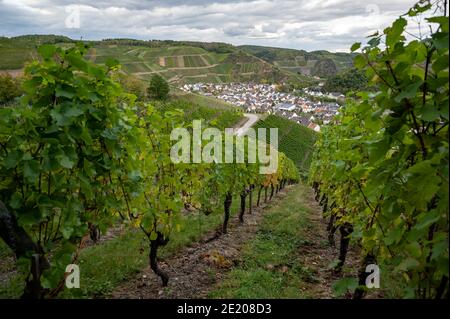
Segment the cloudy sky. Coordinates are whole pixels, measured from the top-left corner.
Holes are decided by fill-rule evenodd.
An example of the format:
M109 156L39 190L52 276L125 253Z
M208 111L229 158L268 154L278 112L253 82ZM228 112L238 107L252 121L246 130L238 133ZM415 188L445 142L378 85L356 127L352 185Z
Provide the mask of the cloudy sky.
M165 39L228 42L236 45L251 44L311 50L347 51L353 42L364 40L364 37L385 27L397 17L406 12L417 0L251 0L247 1L233 0L156 0L100 1L84 0L80 1L62 0L0 0L0 36L13 36L25 34L62 34L78 39L97 39L123 37L141 39Z

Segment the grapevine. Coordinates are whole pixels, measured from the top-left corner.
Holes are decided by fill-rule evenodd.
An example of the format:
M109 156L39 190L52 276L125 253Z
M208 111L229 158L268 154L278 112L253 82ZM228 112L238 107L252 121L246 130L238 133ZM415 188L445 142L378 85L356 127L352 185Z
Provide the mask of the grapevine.
M364 284L367 274L364 270L368 263L376 263L383 269L396 274L405 297L428 298L442 298L448 289L448 119L449 102L448 69L448 18L435 3L421 1L406 14L399 18L381 34L372 35L367 45L355 59L355 66L364 71L372 86L377 88L376 92L360 92L357 99L349 99L332 125L325 128L317 144L311 168L310 180L323 206L326 217L330 218L329 232L334 232L338 227L341 232L341 252L337 271L343 266L349 239L361 246L364 258L359 278L359 286L354 296L360 298L365 292ZM409 18L424 15L431 31L429 36L407 41L406 35ZM352 46L353 52L362 46L358 43Z

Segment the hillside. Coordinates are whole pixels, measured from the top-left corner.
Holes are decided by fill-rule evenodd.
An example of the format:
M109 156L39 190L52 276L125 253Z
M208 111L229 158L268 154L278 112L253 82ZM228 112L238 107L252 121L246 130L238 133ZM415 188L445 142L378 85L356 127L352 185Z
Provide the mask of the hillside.
M179 109L183 110L184 114L184 119L186 123L201 119L213 126L222 129L229 127L233 127L243 119L242 111L238 108L232 105L217 99L191 93L177 93L172 93L170 101L164 102L153 101L152 103L159 109L164 112Z
M276 66L285 71L291 72L304 75L314 75L323 76L325 72L320 72L321 66L330 61L334 62L335 69L328 70L333 74L351 67L354 56L353 54L343 53L334 53L326 51L315 51L309 52L302 50L289 49L269 47L245 45L243 46L239 46L239 48Z
M123 70L142 79L149 79L153 74L158 73L171 83L183 84L187 83L206 82L213 83L230 82L259 81L275 82L287 80L291 76L270 64L251 55L235 49L231 52L221 53L214 51L208 51L201 47L180 45L156 47L135 46L107 44L100 43L95 45L87 58L96 63L103 63L109 58L115 58L121 63Z
M161 75L172 84L181 85L187 83L206 82L210 83L245 82L249 81L258 82L278 83L283 82L308 83L312 81L310 69L314 69L315 63L331 59L337 63L337 69L346 68L351 62L350 55L343 55L320 51L309 53L305 51L247 46L238 47L223 43L215 43L176 41L145 41L129 39L109 39L101 41L86 41L92 48L87 56L93 62L101 64L110 58L117 59L121 64L124 71L146 81L156 72ZM66 47L75 42L67 37L51 35L30 35L10 38L0 37L0 70L15 70L23 68L26 62L37 58L36 47L41 44L56 43ZM268 49L270 54L266 54Z
M57 43L74 42L71 39L64 36L52 35L25 35L11 38L4 37L0 37L0 70L14 70L23 68L25 62L33 59L37 59L36 47L43 44L53 44Z
M254 128L278 128L279 146L278 144L278 149L287 155L297 166L301 173L305 174L309 169L313 146L317 137L317 133L310 129L287 119L274 115L269 115L268 117L257 122Z

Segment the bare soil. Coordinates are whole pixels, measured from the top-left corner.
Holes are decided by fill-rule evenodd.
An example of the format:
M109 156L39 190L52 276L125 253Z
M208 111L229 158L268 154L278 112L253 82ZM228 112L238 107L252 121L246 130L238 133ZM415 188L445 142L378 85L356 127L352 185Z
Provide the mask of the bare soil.
M310 189L304 196L311 211L308 217L309 220L305 223L308 227L304 233L304 239L307 244L302 246L298 251L298 257L302 264L307 266L312 273L315 279L313 282L305 282L305 286L301 288L305 295L317 299L326 299L335 298L332 288L333 283L342 278L347 277L357 278L361 265L362 260L360 250L358 246L351 242L342 271L337 274L333 269L339 255L340 237L339 229L336 232L334 238L335 246L331 246L328 240L328 234L327 229L328 219L323 218L322 209L315 200L313 191ZM366 298L383 298L382 291L374 291L367 294ZM353 294L349 293L343 298L351 298Z
M357 277L359 266L359 256L357 247L350 246L347 255L344 267L342 273L338 274L333 271L333 267L338 258L339 252L339 242L340 236L337 230L335 234L335 246L333 247L329 244L328 239L327 227L328 219L323 218L322 213L322 209L314 199L314 195L311 189L305 196L311 212L305 225L308 225L304 232L305 245L301 246L298 251L298 257L301 263L306 266L315 278L314 282L305 282L305 285L300 289L309 297L320 299L327 299L334 298L332 288L332 284L343 276L348 277Z
M3 75L8 74L12 77L14 78L19 77L23 75L24 71L23 69L15 69L13 70L0 70L0 75Z

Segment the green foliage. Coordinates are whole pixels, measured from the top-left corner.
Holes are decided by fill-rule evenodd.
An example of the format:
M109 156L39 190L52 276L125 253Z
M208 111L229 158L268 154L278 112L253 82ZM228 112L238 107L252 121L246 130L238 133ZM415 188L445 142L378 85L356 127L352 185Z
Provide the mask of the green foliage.
M333 291L336 296L342 296L346 294L347 292L351 292L353 293L358 286L358 280L355 278L347 277L339 280L334 283L333 283L332 287Z
M144 232L149 240L155 240L159 232L167 239L175 227L180 228L180 214L183 207L183 191L188 185L185 179L196 175L197 170L202 170L198 166L186 164L175 164L171 158L171 147L173 143L170 138L171 132L175 127L180 127L183 122L183 112L179 110L166 112L162 114L149 105L142 105L139 110L140 120L138 126L140 130L139 141L139 147L135 150L139 156L138 166L127 178L125 185L131 219L132 223L139 226ZM189 186L195 191L197 183L189 181Z
M254 127L255 129L260 128L278 128L279 144L277 148L293 161L302 174L307 173L309 170L313 150L313 146L317 137L317 133L312 130L307 128L287 119L274 115L269 115L268 117L262 120L258 121Z
M128 144L134 141L133 123L137 118L130 108L132 99L122 93L120 86L111 80L108 75L114 65L107 68L90 64L82 58L87 49L81 44L70 49L64 50L51 45L40 46L39 51L43 61L30 64L26 69L27 80L22 84L25 92L21 106L0 109L0 199L17 218L20 224L35 242L44 257L52 258L51 267L44 272L41 282L45 288L56 289L64 274L66 265L73 259L77 243L87 232L87 224L91 222L100 225L108 225L114 218L114 213L123 207L121 198L116 195L120 189L120 176L127 175L127 169L121 165L134 154L127 151Z
M116 72L118 73L114 74L113 79L119 83L125 92L135 95L137 99L137 101L141 101L145 100L146 96L146 89L144 81L143 81L132 75L126 74L122 72Z
M181 211L188 204L195 207L202 206L205 192L215 190L220 197L238 193L259 183L269 183L275 186L299 180L298 172L293 163L282 153L278 153L278 170L267 176L260 176L258 163L203 164L175 163L171 159L172 129L184 127L186 118L179 101L172 105L163 103L161 111L145 103L135 104L136 95L124 93L120 85L111 78L120 69L116 60L107 59L104 66L94 65L83 57L89 48L81 43L68 49L49 45L40 46L38 50L42 61L30 64L26 69L27 79L23 86L25 92L20 106L0 109L0 199L17 218L20 225L33 240L39 254L44 258L51 260L51 264L38 279L47 295L55 297L63 286L65 267L77 260L82 240L88 233L88 224L94 224L104 229L117 221L139 227L151 242L162 235L166 241L174 231L182 227ZM232 109L222 109L222 122L208 113L212 125L224 126L241 114ZM25 279L31 271L29 260L18 260ZM200 113L188 116L202 116L205 110L199 109ZM107 284L99 289L109 289Z
M167 99L170 89L168 83L158 74L154 74L156 75L153 75L150 81L149 86L147 90L148 94L151 98L159 100L163 100Z
M10 102L17 97L21 95L22 92L20 86L20 81L21 80L12 78L9 74L0 74L0 105L5 104Z
M320 183L320 190L328 195L330 204L334 202L340 214L340 223L350 222L355 230L352 238L362 244L363 252L375 255L382 271L389 268L396 274L405 297L430 298L442 298L448 287L449 268L448 233L448 164L449 79L448 66L448 18L436 15L427 19L433 32L427 37L420 40L405 41L405 29L409 18L423 11L435 12L429 1L421 1L406 15L398 19L381 34L374 34L355 61L355 66L365 71L370 84L379 89L375 94L360 92L358 101L349 100L336 119L335 123L325 128L318 142L311 171L311 180ZM385 40L386 47L380 45Z
M208 125L222 129L234 127L243 116L241 111L237 108L227 105L222 105L216 108L209 106L209 100L203 100L200 96L200 99L191 99L184 95L183 96L172 98L167 101L155 103L155 107L163 113L169 111L182 110L184 115L183 118L185 123L188 124L195 120L203 120Z
M334 76L327 79L323 88L326 92L339 92L345 94L351 91L355 92L368 89L368 81L363 71L353 68L341 73L337 74Z

